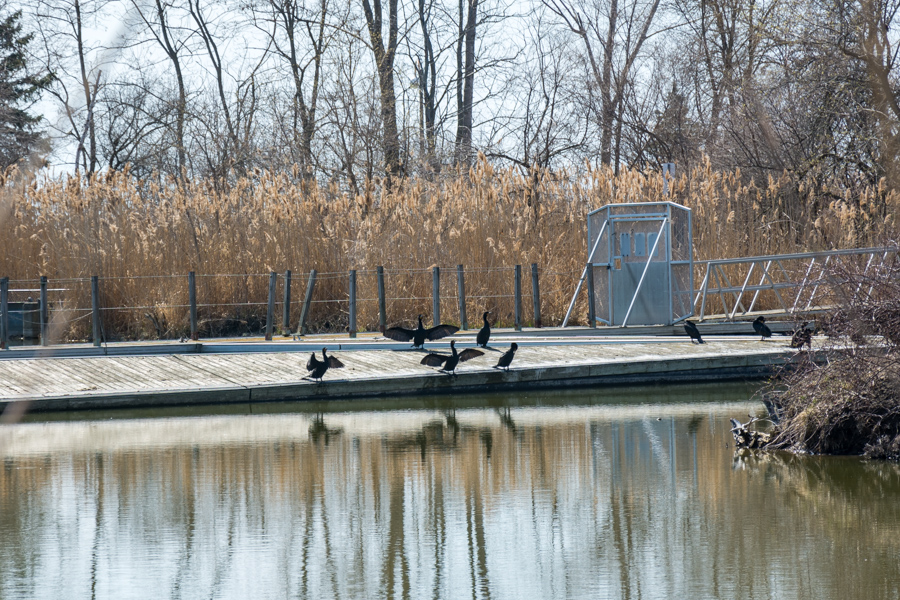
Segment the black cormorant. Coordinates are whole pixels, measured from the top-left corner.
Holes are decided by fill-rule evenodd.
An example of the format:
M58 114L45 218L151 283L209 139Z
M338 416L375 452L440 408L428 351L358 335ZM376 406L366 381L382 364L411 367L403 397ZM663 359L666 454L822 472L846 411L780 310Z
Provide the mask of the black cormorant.
M702 339L701 335L698 328L693 322L689 321L685 321L684 326L685 332L690 336L692 344L695 339L700 344L706 343Z
M770 328L765 324L765 316L759 316L754 321L752 325L754 330L757 334L761 335L761 341L772 336L772 332Z
M509 370L509 366L513 359L516 351L518 347L516 343L512 343L509 350L502 355L499 359L497 365L493 368L502 368L507 371Z
M486 310L483 314L483 319L484 325L479 331L476 338L476 342L478 346L481 346L486 348L491 334L491 328L489 323L487 319L487 315L491 312Z
M316 357L315 353L312 353L310 358L307 363L306 367L309 372L308 379L317 380L321 382L323 376L329 368L343 368L344 364L340 360L333 356L330 357L326 355L327 348L322 348L323 361L319 361Z
M430 353L423 358L420 364L435 367L442 366L440 371L455 375L455 369L459 363L484 354L482 351L470 348L465 350L461 353L458 353L455 347L455 340L451 340L450 345L452 354L448 356L434 353Z
M425 329L422 322L422 316L418 314L418 325L417 329L413 330L400 327L393 327L384 331L384 337L398 341L408 341L413 340L413 348L421 348L426 340L436 340L458 332L459 328L451 325L441 324L431 328Z
M807 328L808 322L804 322L799 329L793 332L790 347L793 348L802 349L805 344L811 349L811 341L813 333L813 330Z

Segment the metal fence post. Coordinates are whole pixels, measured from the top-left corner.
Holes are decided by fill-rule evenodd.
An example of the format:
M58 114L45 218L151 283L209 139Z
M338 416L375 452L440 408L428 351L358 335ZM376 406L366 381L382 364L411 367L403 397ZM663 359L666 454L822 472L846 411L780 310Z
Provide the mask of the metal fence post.
M384 271L384 266L378 266L376 270L377 278L378 303L379 309L379 330L383 333L386 328L386 301L385 294Z
M466 309L466 299L464 277L464 269L463 265L457 265L458 300L459 308L459 316L462 330L467 330L468 328Z
M356 338L357 334L357 271L353 269L349 271L349 337Z
M40 342L41 346L46 346L49 344L48 333L48 317L49 313L48 308L48 295L47 290L48 280L46 276L40 276Z
M7 276L0 279L0 349L8 349L9 330L8 307L8 292L9 280Z
M99 279L96 275L91 277L91 292L92 314L92 342L95 347L100 347L102 342L101 337L100 312L99 305Z
M514 326L516 331L521 331L522 327L521 323L522 301L521 303L522 289L521 281L522 277L522 272L521 265L515 265L514 278Z
M533 262L531 266L532 282L533 312L534 314L534 327L538 328L542 328L540 296L539 285L538 265Z
M433 326L436 326L440 324L440 267L433 267Z
M301 312L300 321L297 330L298 335L306 335L306 323L310 308L311 303L316 280L316 270L312 269L309 274L308 282L303 305Z
M265 331L265 341L272 341L272 334L274 327L274 309L277 280L277 272L270 272L269 280L268 293L267 313Z
M594 285L593 267L589 262L586 269L587 279L588 312L589 327L596 328L595 309Z
M290 316L291 294L292 273L289 269L285 271L284 278L283 310L282 329L282 333L285 335L289 334L290 330Z
M194 271L190 271L188 276L189 296L190 338L195 341L199 339L197 320L196 284L196 277Z

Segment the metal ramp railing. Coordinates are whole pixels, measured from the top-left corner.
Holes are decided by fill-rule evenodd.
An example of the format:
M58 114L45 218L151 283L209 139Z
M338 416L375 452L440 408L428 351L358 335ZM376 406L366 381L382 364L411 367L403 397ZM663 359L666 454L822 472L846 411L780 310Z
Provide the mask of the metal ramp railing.
M897 247L879 247L792 254L700 261L694 263L702 269L705 265L705 274L694 300L694 313L700 321L707 319L725 319L729 321L752 314L781 315L792 316L798 313L822 311L829 307L822 302L837 295L849 300L862 290L863 284L859 283L854 290L846 290L846 282L829 275L829 268L852 265L857 271L865 263L862 272L863 276L876 273L891 259L896 260L898 251ZM767 307L763 310L758 308L762 303ZM739 286L731 282L743 281Z

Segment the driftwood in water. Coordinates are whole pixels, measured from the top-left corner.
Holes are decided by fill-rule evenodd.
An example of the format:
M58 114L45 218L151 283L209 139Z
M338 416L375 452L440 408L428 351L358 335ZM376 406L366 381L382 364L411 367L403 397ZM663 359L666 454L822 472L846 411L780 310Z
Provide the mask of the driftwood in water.
M746 423L741 423L734 418L730 419L732 427L731 432L735 440L736 447L740 448L757 449L765 447L770 441L771 437L770 433L760 432L749 428L750 425L760 420L758 417L753 417Z

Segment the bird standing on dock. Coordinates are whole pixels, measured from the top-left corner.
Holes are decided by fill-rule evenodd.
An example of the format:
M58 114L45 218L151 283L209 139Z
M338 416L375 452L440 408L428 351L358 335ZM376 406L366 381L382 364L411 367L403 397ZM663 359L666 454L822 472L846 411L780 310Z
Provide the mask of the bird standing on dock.
M422 348L426 340L436 340L456 333L459 329L458 327L446 324L441 324L428 329L424 328L422 321L422 316L418 314L418 325L417 329L413 330L400 327L393 327L385 330L384 337L398 341L408 341L413 340L413 348Z
M700 344L705 343L702 338L698 328L693 322L689 321L685 321L684 326L685 332L690 336L692 344L695 339Z
M326 355L327 348L322 348L323 361L319 361L316 357L315 353L312 353L310 358L307 363L306 367L309 372L307 379L322 381L322 377L329 368L343 368L344 364L340 360L333 356L330 357Z
M754 330L757 334L761 335L761 341L772 336L772 332L770 328L765 324L765 316L759 316L754 321L752 325Z
M516 343L512 343L509 350L502 355L499 359L497 365L493 368L501 368L507 371L509 370L509 367L513 359L518 346Z
M441 371L450 374L455 375L455 370L459 363L485 354L482 351L470 348L465 350L461 353L458 353L455 347L455 340L451 340L450 345L452 354L449 356L435 353L431 353L425 356L419 364L435 367L442 366Z
M476 340L477 345L486 348L491 334L491 328L489 323L487 319L487 315L491 312L486 310L483 314L483 321L484 325L479 331L477 335Z

